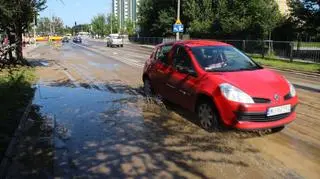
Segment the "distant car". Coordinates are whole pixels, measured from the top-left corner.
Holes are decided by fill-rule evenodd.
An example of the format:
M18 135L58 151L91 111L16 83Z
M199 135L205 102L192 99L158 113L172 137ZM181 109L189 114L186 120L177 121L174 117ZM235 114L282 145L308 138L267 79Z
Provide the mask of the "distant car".
M217 41L193 40L189 41L180 41L173 43L166 43L158 45L154 50L150 58L146 61L143 73L144 90L146 95L157 95L166 100L179 105L197 114L200 125L205 129L216 129L219 125L223 125L244 130L271 129L275 132L282 130L285 125L293 121L296 117L295 109L298 103L298 98L294 86L282 76L271 70L262 67L240 51L231 45Z
M62 43L68 43L69 42L69 38L67 37L63 37L62 39Z
M107 47L123 47L123 40L119 34L111 34L106 38L107 40Z
M66 37L70 40L71 40L72 34L66 34Z
M74 43L82 43L82 41L81 37L74 37L73 40Z

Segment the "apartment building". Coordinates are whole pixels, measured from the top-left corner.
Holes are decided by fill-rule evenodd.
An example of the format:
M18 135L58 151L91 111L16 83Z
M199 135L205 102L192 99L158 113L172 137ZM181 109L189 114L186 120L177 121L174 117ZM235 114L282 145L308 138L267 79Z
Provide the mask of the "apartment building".
M113 0L112 3L112 13L117 17L119 21L120 27L124 27L127 20L132 20L130 21L136 22L137 20L137 16L138 10L139 0Z

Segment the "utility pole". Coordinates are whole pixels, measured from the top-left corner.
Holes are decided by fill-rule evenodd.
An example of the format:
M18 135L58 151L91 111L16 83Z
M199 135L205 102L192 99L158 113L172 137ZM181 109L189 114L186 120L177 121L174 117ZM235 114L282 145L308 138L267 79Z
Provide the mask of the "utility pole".
M180 21L180 4L181 6L180 0L178 0L177 11L177 21ZM178 31L176 34L176 40L179 41L180 39L180 35Z
M112 24L113 12L110 17L111 27L111 34L113 34L113 25Z
M34 44L36 47L36 33L37 19L37 12L38 11L34 10L34 17L33 21L34 19L33 26L33 32Z

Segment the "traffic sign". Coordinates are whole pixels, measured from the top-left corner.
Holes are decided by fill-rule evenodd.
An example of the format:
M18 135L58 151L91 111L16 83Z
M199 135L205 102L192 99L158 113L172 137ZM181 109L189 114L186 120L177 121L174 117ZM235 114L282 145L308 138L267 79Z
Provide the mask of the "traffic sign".
M181 19L177 19L175 24L182 24L180 20Z
M175 33L179 33L184 32L184 25L182 24L174 24L173 27L173 32Z

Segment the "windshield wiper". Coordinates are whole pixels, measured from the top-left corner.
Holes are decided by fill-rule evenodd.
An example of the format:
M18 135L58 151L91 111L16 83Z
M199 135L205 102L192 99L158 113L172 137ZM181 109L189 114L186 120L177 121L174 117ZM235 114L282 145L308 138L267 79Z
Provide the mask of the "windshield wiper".
M246 68L230 69L216 69L218 68L214 69L206 69L207 72L229 72L244 71L251 71L261 69L260 67L256 66L257 67Z
M238 69L238 71L251 71L261 69L260 67L256 66L255 67L243 68Z
M226 69L206 69L207 72L227 72L232 71L234 70Z

